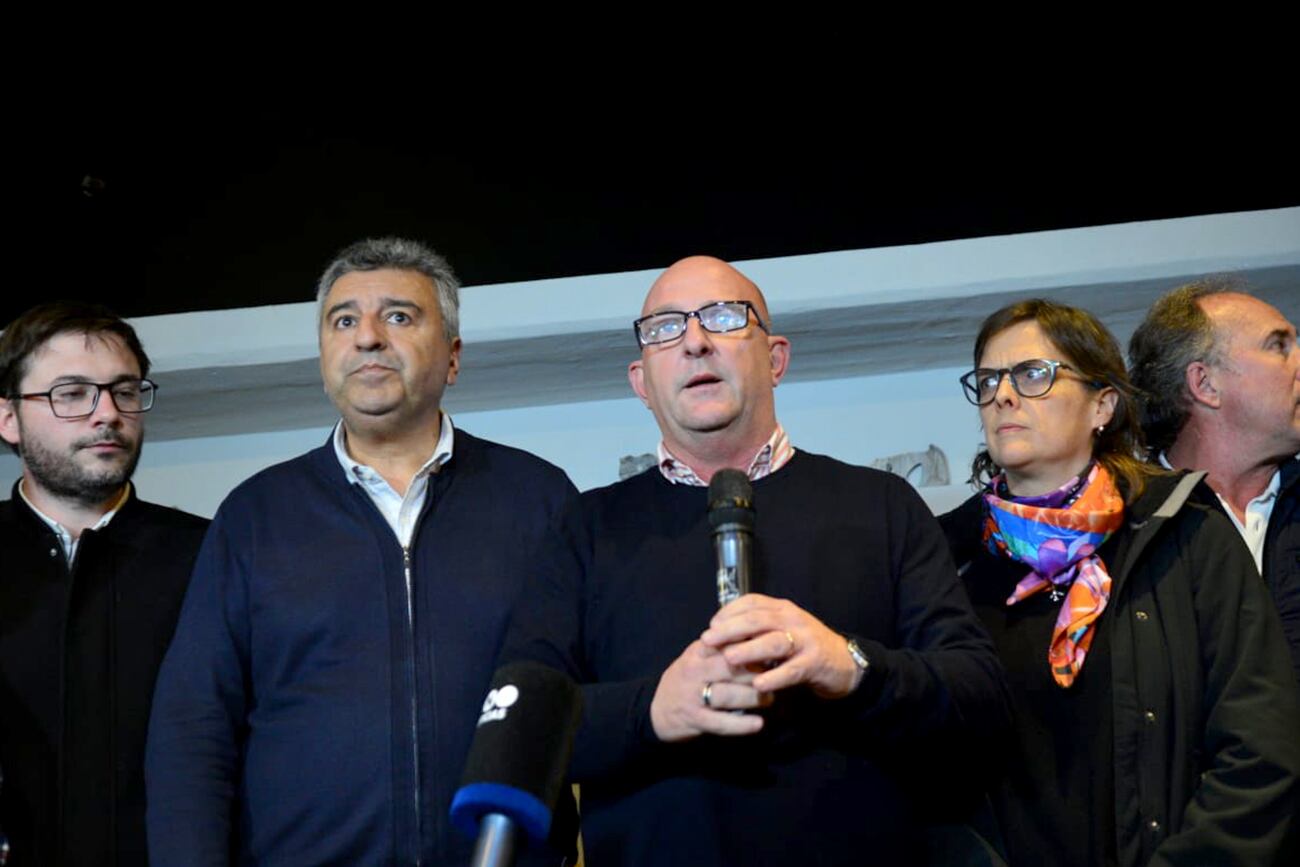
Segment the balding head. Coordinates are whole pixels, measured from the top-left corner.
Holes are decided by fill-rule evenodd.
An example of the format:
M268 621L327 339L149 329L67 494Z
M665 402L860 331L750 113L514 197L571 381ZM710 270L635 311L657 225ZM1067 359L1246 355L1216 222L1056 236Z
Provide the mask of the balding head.
M696 255L679 260L659 276L652 285L643 305L641 316L668 309L682 309L670 299L678 298L682 290L689 291L694 287L706 285L725 296L715 300L749 300L756 308L765 324L770 324L770 316L765 298L757 285L729 263L710 256Z
M1235 337L1239 337L1242 326L1250 322L1285 322L1285 318L1275 307L1251 295L1242 292L1227 291L1200 296L1197 303L1209 318L1215 330L1216 341L1224 349Z
M1295 347L1295 328L1274 306L1241 291L1239 284L1214 279L1177 288L1158 300L1129 342L1133 381L1144 393L1144 425L1152 449L1165 450L1195 442L1202 451L1236 451L1264 462L1283 459L1300 449L1300 352Z
M776 425L773 390L784 374L789 360L789 341L763 330L770 327L770 317L764 296L755 283L729 264L708 256L693 256L676 262L655 280L642 306L642 316L673 311L688 314L721 302L745 301L753 308L744 327L722 333L708 332L696 317L687 318L684 333L666 342L643 346L641 358L629 364L629 380L635 392L653 413L670 450L697 470L748 451L748 460L772 434Z
M1212 409L1219 418L1219 434L1237 449L1257 454L1262 461L1281 462L1300 452L1300 350L1296 344L1296 328L1275 307L1255 297L1238 293L1222 293L1203 298L1198 301L1213 325L1219 360L1199 378L1188 377L1195 400Z

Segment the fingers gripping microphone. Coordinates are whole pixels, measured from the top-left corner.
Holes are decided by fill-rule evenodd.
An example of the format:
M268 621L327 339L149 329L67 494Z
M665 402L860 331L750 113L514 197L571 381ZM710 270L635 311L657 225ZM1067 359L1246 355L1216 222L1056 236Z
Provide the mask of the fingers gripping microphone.
M717 558L717 589L719 606L723 606L749 591L752 538L755 514L752 502L752 487L746 474L737 469L723 469L713 475L708 488L708 518L713 530L714 545Z
M513 864L517 831L522 830L528 842L544 844L549 833L553 812L565 781L581 711L582 695L578 686L566 675L537 663L523 662L504 665L495 672L467 759L462 785L453 798L450 812L453 825L469 836L478 836L472 864L478 867Z

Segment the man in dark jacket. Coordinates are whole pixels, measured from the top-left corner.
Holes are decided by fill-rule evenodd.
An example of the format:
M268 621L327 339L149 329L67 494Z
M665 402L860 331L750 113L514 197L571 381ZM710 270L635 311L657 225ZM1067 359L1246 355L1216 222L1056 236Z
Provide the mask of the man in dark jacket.
M541 582L527 606L519 606L506 654L559 667L584 684L584 718L575 749L572 775L581 788L584 851L591 862L635 865L920 864L925 822L965 776L953 762L985 752L1006 721L1004 683L991 644L962 592L938 526L914 489L898 477L795 449L777 421L773 390L786 371L790 341L775 333L759 287L724 261L694 256L672 266L654 284L635 325L640 352L628 371L633 389L655 416L662 436L658 465L617 484L584 493L540 559ZM753 592L730 600L720 587L709 535L707 482L729 466L750 476L755 510Z
M1248 545L1281 616L1296 675L1300 682L1300 459L1300 356L1295 327L1279 310L1226 281L1206 281L1179 287L1157 301L1132 337L1129 348L1133 383L1142 391L1145 432L1154 458L1169 468L1203 470L1215 496L1211 502L1227 514Z
M132 865L146 862L143 757L150 702L158 667L173 633L184 592L207 522L199 517L139 501L129 481L140 454L144 413L152 407L155 388L147 378L149 361L132 327L100 306L58 302L31 309L8 326L0 340L0 435L19 454L23 471L10 500L0 503L0 762L6 775L0 798L0 823L9 834L14 865Z
M159 676L148 749L150 855L154 865L445 864L469 864L473 842L451 830L448 816L512 603L525 589L533 552L550 521L576 493L562 471L531 455L456 430L439 403L460 369L456 278L444 259L419 243L389 238L353 244L328 267L319 284L321 369L326 390L343 418L327 442L312 452L264 471L238 487L221 506L201 552L174 641ZM560 863L558 853L524 852L526 863Z

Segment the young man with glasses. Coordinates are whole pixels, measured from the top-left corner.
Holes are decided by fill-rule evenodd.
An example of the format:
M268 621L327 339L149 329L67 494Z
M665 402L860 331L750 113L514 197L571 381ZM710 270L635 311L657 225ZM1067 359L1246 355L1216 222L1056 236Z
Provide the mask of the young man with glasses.
M153 407L155 386L147 377L149 361L132 327L98 305L62 302L34 307L9 325L0 338L0 435L20 457L22 473L10 500L0 503L0 764L4 770L0 820L12 843L11 865L132 864L145 863L143 752L154 681L177 618L190 573L208 521L137 499L130 481L140 455L144 413Z
M962 593L940 529L917 493L901 478L794 449L776 417L774 392L789 364L790 341L775 333L759 288L725 261L694 256L670 267L653 285L634 328L640 356L629 364L630 385L659 423L659 465L614 485L584 493L541 560L542 581L528 605L519 607L504 658L532 659L564 670L584 685L585 710L572 770L581 794L584 847L590 862L636 865L923 864L924 821L938 818L937 805L962 786L962 773L950 759L981 754L1007 720L1002 681L991 643ZM752 481L755 510L753 592L718 607L705 485L723 468L738 468Z

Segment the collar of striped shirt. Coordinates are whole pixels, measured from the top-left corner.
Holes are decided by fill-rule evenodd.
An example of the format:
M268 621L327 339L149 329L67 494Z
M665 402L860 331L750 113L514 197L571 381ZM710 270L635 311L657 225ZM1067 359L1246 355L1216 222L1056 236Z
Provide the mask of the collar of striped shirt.
M778 423L774 433L754 457L747 470L748 478L752 481L762 478L778 470L788 462L795 452L783 427ZM665 443L661 440L657 448L658 464L659 470L670 483L702 487L707 487L707 483L698 476L695 471L674 456L667 448Z

